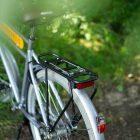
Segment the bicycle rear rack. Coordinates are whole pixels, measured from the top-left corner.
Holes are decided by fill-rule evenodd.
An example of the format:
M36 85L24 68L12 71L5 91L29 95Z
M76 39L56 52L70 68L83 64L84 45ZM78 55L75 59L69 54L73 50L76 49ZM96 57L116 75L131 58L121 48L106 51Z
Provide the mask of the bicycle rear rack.
M40 55L39 57L39 61L41 65L42 66L46 68L48 68L54 71L68 79L71 83L72 84L72 88L82 89L88 87L92 86L94 85L94 81L98 79L98 78L97 74L94 73L89 70L84 68L69 61L55 54L52 54L48 53L46 54Z
M53 125L54 126L50 126L50 122L49 124L50 130L50 132L53 132L54 131L57 124L63 115L65 111L66 111L73 99L72 89L74 88L81 89L89 87L94 85L95 80L99 79L98 78L97 74L94 73L89 70L84 68L69 61L55 54L54 54L46 53L48 54L43 54L39 56L39 63L44 69L45 67L45 73L46 79L45 81L47 86L46 87L47 94L46 95L47 107L48 112L46 113L49 114L49 103L48 98L49 100L48 87L48 80L47 69L50 69L63 76L68 79L68 80L70 84L70 90L71 96L69 100L61 112L57 119ZM82 117L78 115L78 118L76 114L74 117L74 119L77 118L77 124L79 121ZM91 98L91 99L93 98L96 92L96 89ZM51 119L47 118L48 121L49 123ZM72 127L71 124L70 127ZM50 115L46 115L48 116Z

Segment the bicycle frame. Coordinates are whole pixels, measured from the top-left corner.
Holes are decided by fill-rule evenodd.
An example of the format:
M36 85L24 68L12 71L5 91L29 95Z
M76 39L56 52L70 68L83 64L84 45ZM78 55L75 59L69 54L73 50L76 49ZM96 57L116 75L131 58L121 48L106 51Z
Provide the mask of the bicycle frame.
M27 53L26 55L22 50L21 50L18 48L13 44L15 49L19 52L19 54L25 58L25 66L23 79L22 84L21 97L19 94L20 92L17 84L18 78L18 68L16 62L14 58L8 49L5 47L0 46L0 55L4 66L7 74L9 78L10 85L13 91L16 101L16 105L14 105L13 109L20 109L27 118L37 127L42 127L40 123L39 125L35 120L26 110L26 102L25 104L26 99L28 84L28 77L30 75L33 86L34 86L35 92L37 99L41 112L45 127L46 126L48 126L48 122L46 114L44 109L42 105L42 101L41 97L39 93L40 91L35 77L33 69L33 65L32 61L33 59L38 63L39 63L38 58L34 51L33 50L32 45L34 41L34 25L31 29L30 35L29 39L28 39L14 29L14 30L18 35L22 37L24 41L27 45L28 46ZM63 110L64 106L58 94L55 94L56 98L59 100L59 104ZM69 122L70 122L70 120L68 114L65 112L64 114ZM29 71L29 75L28 74ZM15 68L12 68L13 67Z
M47 122L46 115L44 109L42 105L42 100L39 93L39 87L38 87L36 79L34 73L33 69L33 65L32 60L34 59L38 64L38 59L32 47L33 41L32 37L34 37L34 27L32 27L31 30L30 38L28 39L26 38L18 32L19 31L14 30L17 34L21 36L27 45L28 47L27 52L27 56L22 50L18 49L13 43L15 49L19 52L19 54L25 58L25 66L23 80L22 84L21 97L19 93L20 93L19 88L17 83L18 79L18 68L16 62L14 58L10 52L6 47L0 46L0 54L2 62L4 66L9 79L10 85L13 91L13 93L15 97L16 105L14 108L19 109L23 112L26 117L38 127L41 127L33 120L35 119L26 112L26 107L25 102L27 93L28 73L29 72L31 77L32 83L34 87L38 103L41 110L42 117L45 125L47 126L48 123Z
M22 37L22 38L27 45L28 46L27 53L28 54L26 54L22 51L16 47L15 47L19 54L25 58L25 66L23 79L22 83L22 87L21 91L19 91L18 82L18 68L16 62L14 58L10 52L7 48L0 45L0 55L2 62L4 66L9 79L10 85L13 91L15 98L16 104L13 108L21 110L27 119L31 122L38 128L40 128L48 126L49 123L48 122L46 113L44 108L42 104L42 99L40 95L40 91L36 78L34 74L34 70L33 69L34 65L32 61L33 61L33 59L38 63L39 63L38 58L34 51L33 50L33 45L32 45L34 41L33 39L34 37L34 27L32 27L31 30L29 39L28 39L18 32L19 31L14 30L18 35ZM38 123L35 119L35 117L28 113L26 107L26 102L25 104L26 99L28 83L28 72L30 75L31 80L36 96L37 100L41 113L44 124L44 125ZM76 94L74 95L73 100L76 100L77 97L81 99L83 101L82 106L87 109L90 117L90 119L89 121L91 122L92 126L96 133L95 136L96 137L100 139L103 138L103 135L100 135L97 131L96 120L96 116L98 116L98 115L91 101L89 103L88 96L82 90L83 94ZM56 94L59 103L62 108L64 108L62 101L59 99L59 95ZM65 112L65 116L69 121L69 117L67 113ZM73 90L77 90L79 89L75 89ZM21 96L20 94L21 92Z

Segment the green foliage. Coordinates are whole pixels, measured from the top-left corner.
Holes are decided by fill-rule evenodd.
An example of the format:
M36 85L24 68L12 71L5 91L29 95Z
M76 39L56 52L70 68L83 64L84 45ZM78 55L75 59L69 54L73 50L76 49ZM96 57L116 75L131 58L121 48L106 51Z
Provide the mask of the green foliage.
M100 2L96 0L74 0L76 1L59 0L54 2L54 0L50 1L40 1L34 0L30 1L26 1L17 3L16 11L20 6L21 12L17 15L20 17L19 15L30 12L34 9L45 11L43 10L53 11L59 15L53 19L47 18L47 20L50 20L49 24L38 26L36 31L37 39L35 45L36 52L39 53L51 51L63 56L79 64L99 73L100 79L104 81L104 80L109 81L114 84L115 82L118 91L123 91L123 83L126 76L130 73L134 73L139 74L138 67L139 69L139 61L140 57L139 55L140 49L139 45L140 43L139 39L140 9L140 4L139 0L129 1L131 0L119 0L115 1L107 0L101 0ZM28 26L20 22L19 18L16 23L17 27L24 33L27 35L29 28ZM23 63L22 59L17 60L21 63ZM21 65L21 70L23 69ZM16 0L13 1L17 2Z

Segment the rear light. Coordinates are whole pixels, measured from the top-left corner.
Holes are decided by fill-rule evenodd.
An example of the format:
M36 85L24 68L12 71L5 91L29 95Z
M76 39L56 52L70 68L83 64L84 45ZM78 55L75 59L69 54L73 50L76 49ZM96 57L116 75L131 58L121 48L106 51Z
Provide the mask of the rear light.
M97 118L97 125L98 131L99 133L103 133L107 130L107 126L105 120L103 116L99 115Z
M89 82L77 83L75 84L75 88L79 89L83 89L91 86L94 86L94 82L92 81L87 81Z

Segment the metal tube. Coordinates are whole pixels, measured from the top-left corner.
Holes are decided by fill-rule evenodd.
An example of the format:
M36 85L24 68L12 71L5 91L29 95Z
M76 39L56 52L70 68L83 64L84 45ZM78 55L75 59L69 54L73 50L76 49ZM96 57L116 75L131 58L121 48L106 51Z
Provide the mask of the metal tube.
M33 69L33 65L31 61L32 61L32 57L33 53L32 55L32 50L28 50L28 61L30 62L29 65L29 70L32 81L34 88L34 89L36 96L40 109L42 116L44 122L47 127L48 125L46 114L44 109L43 102L41 96L39 92L39 87L34 74ZM29 49L31 49L31 46L29 46Z
M29 70L28 62L28 58L26 58L25 66L24 71L24 75L22 85L21 98L21 102L19 103L23 104L26 98L27 93L28 91L27 92L28 84L28 68Z
M49 84L51 88L58 103L61 109L63 110L65 106L64 105L59 95L59 94L52 81L49 81ZM70 121L71 123L70 118L66 110L64 114L70 124Z
M8 76L9 81L10 81L13 92L15 96L15 98L18 104L20 101L18 87L12 72L11 69L10 65L8 63L9 60L6 59L6 57L4 49L3 50L1 46L0 49L0 55L4 66L7 74Z

